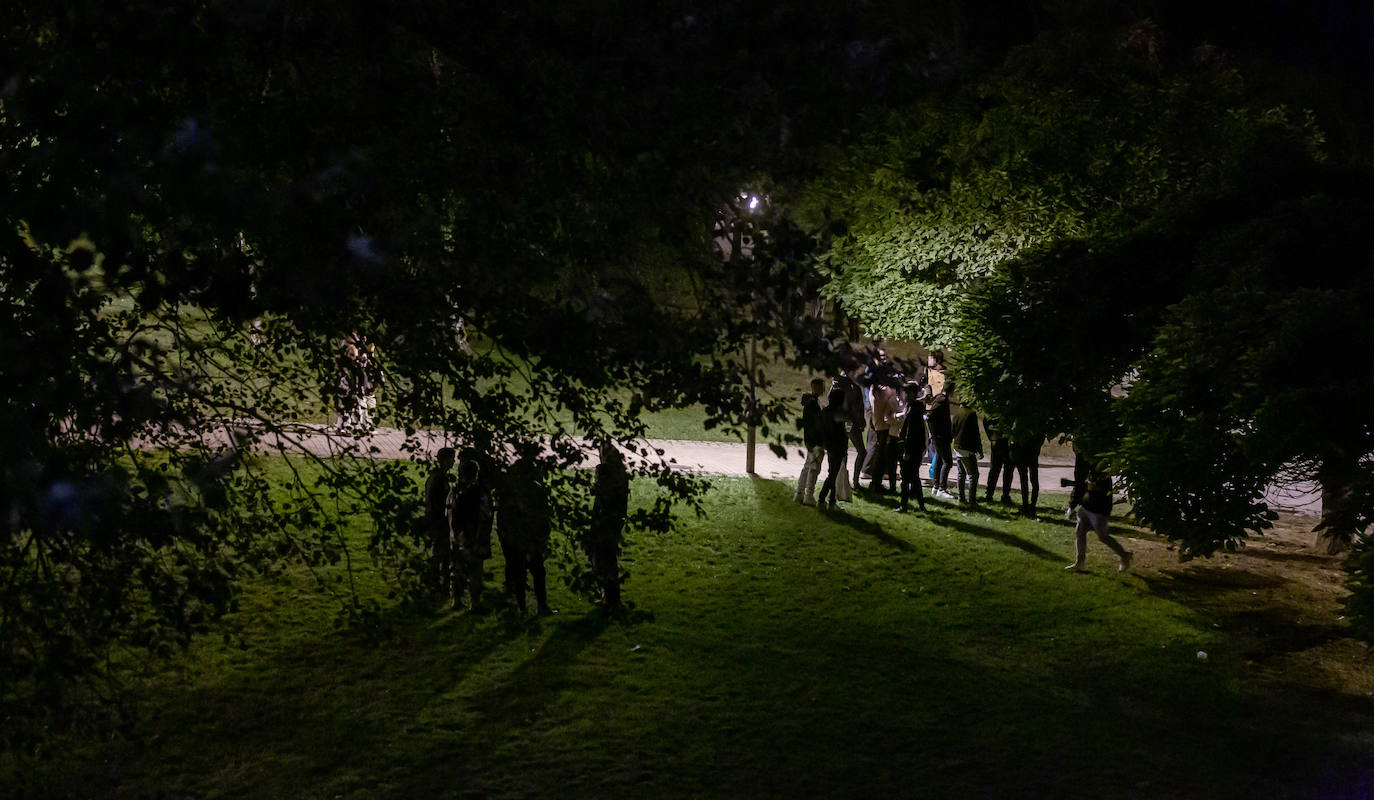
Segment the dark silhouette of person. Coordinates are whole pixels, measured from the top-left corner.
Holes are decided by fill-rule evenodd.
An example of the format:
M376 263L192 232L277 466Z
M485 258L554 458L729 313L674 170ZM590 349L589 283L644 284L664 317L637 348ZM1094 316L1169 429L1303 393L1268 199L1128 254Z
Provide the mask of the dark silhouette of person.
M448 502L450 490L450 471L454 463L455 450L444 446L437 451L435 464L426 481L424 492L426 528L429 535L431 547L431 580L432 588L447 598L455 589L452 539L448 514Z
M865 444L865 432L868 427L865 393L852 376L842 372L834 381L842 390L842 402L838 405L828 405L827 408L842 409L841 421L846 425L848 441L853 444L857 454L851 484L857 488L859 484L861 470L869 452Z
M960 504L977 505L979 482L978 460L982 455L982 438L979 431L978 416L975 410L960 398L950 404L952 439L952 444L957 464L958 499Z
M997 418L984 416L983 425L989 441L990 457L990 467L984 500L990 504L996 491L999 475L1002 479L1001 503L1011 504L1010 494L1014 464L1010 456L1011 442L1009 435Z
M823 413L819 403L819 397L824 392L825 386L823 379L815 378L809 383L809 391L802 395L802 416L799 424L803 433L803 443L806 450L805 458L794 495L795 502L804 505L815 505L814 497L815 487L825 452L824 448L821 417Z
M1039 486L1038 473L1038 461L1044 438L1037 434L1018 431L1013 431L1009 448L1009 455L1019 477L1021 497L1021 514L1033 518L1037 516L1037 510Z
M526 572L531 577L538 613L544 616L553 612L547 603L545 561L548 550L551 529L549 492L534 447L526 445L504 476L498 496L499 510L497 533L505 558L505 588L523 614L526 608Z
M847 423L850 419L846 401L849 386L854 385L843 374L835 379L829 394L827 404L821 419L823 442L826 452L827 474L817 499L817 505L832 511L836 509L836 487L840 474L845 471L848 454L849 434Z
M921 389L918 383L912 382L904 386L909 410L903 422L899 437L898 446L900 457L901 489L900 496L900 511L909 510L909 498L913 493L921 511L926 511L920 475L920 469L922 458L926 451L928 438L925 421L920 409L919 397Z
M630 493L630 478L623 456L610 439L604 439L600 445L600 462L595 469L590 527L586 541L586 549L604 609L608 613L613 613L620 608L620 586L618 558L625 523L627 518Z
M462 592L466 588L472 610L480 611L484 560L490 556L491 538L495 510L490 484L474 454L465 452L458 469L458 481L451 494L451 508L450 515L456 552L455 571L462 579L455 580L454 597L455 608L459 605Z
M926 419L932 444L935 451L934 484L932 496L948 499L953 497L948 491L948 477L953 464L953 454L952 449L953 433L948 393L951 382L947 382L945 390L927 399Z

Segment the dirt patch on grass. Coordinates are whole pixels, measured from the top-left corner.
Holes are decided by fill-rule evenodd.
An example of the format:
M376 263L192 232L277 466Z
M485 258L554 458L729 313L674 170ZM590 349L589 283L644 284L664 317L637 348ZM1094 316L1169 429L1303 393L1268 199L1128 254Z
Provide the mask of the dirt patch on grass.
M1313 546L1315 517L1282 512L1272 531L1250 540L1240 551L1179 563L1176 549L1163 538L1144 531L1130 531L1128 547L1134 551L1133 571L1152 591L1179 601L1212 619L1214 627L1228 634L1241 657L1256 668L1282 676L1285 682L1319 690L1374 698L1374 658L1368 645L1351 637L1342 602L1348 593L1344 585L1344 557L1322 554Z

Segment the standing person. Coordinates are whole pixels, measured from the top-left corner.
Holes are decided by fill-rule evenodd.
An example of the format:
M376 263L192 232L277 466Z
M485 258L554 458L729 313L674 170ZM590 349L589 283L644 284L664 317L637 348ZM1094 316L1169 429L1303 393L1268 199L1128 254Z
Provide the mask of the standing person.
M490 554L490 540L494 517L494 506L490 484L472 453L466 451L459 464L459 479L450 496L450 516L457 553L455 571L461 570L461 585L455 580L454 605L458 606L464 584L469 595L472 611L479 611L482 590L483 562Z
M360 360L360 351L356 344L354 335L350 335L342 343L338 352L337 367L339 373L336 402L338 414L335 427L340 433L352 430L358 423L358 410L361 404L364 376Z
M832 385L825 411L822 415L822 434L827 464L827 474L818 497L818 504L830 511L835 511L839 482L847 477L848 435L846 423L848 411L845 402L848 393L847 378L841 374Z
M454 463L455 451L449 447L442 447L437 453L437 460L426 481L424 492L426 527L431 543L431 585L434 591L446 599L455 591L451 531L448 513L448 502L450 490L450 471Z
M373 427L372 414L377 405L376 393L384 378L384 373L375 346L365 336L359 335L357 339L358 360L361 382L357 406L358 422L364 431L371 431Z
M532 579L538 614L545 615L553 613L547 602L545 563L550 537L550 518L549 495L532 446L526 446L504 476L499 499L501 513L497 533L505 558L505 588L523 614L526 608L526 572Z
M974 409L957 398L951 405L951 422L953 446L958 468L958 498L961 505L978 505L979 480L978 459L982 457L982 439L979 431L978 416Z
M1085 565L1087 530L1094 530L1101 541L1119 557L1118 572L1124 572L1130 569L1132 554L1121 546L1108 532L1108 524L1113 502L1111 480L1099 463L1091 463L1075 444L1075 459L1073 489L1067 510L1070 518L1077 517L1075 532L1076 557L1074 562L1065 568L1071 570L1079 570Z
M919 410L919 395L921 390L919 384L911 382L904 387L909 411L905 416L898 438L901 466L901 481L900 510L904 512L908 510L908 500L913 491L919 508L924 512L926 508L919 474L922 456L927 446L928 439L924 417Z
M929 397L927 401L926 420L932 445L935 451L934 468L935 481L931 496L943 499L952 499L952 495L948 492L948 478L953 458L952 447L953 435L950 409L946 390L942 388L940 392Z
M629 475L623 456L610 439L603 439L600 445L600 462L595 470L591 523L586 545L590 563L599 588L604 610L609 614L617 611L620 606L620 585L618 567L618 556L624 525L627 519L630 490Z
M1012 433L1009 453L1020 480L1021 504L1021 514L1033 518L1037 516L1038 493L1039 489L1038 474L1038 461L1043 442L1043 437L1017 430Z
M999 476L1002 475L1002 491L1001 500L1002 504L1010 504L1011 500L1010 496L1013 467L1013 462L1010 456L1011 441L1009 435L998 419L984 415L983 421L984 429L988 437L990 449L990 464L985 499L988 504L992 503Z
M943 390L945 380L944 361L943 351L933 350L927 356L924 384L931 389L926 393L927 397L937 394ZM929 467L928 475L932 488L937 486L937 473L939 461L938 453L933 440L928 438Z
M803 442L806 449L806 456L798 482L794 499L797 503L805 505L815 505L814 497L815 487L825 452L822 429L822 411L819 404L819 398L825 388L825 382L819 378L811 379L809 391L802 396L802 415L800 423L803 433Z
M897 394L894 388L885 381L874 383L871 388L873 403L872 424L876 431L875 456L869 472L872 479L870 486L871 490L881 493L883 479L886 474L889 478L892 490L896 490L896 475L888 471L889 454L895 454L894 446L890 431L895 421L900 427L900 420L897 416Z
M852 483L857 486L860 478L861 468L867 454L864 435L867 425L868 412L866 407L865 394L857 382L856 376L861 373L857 368L852 374L843 373L835 380L843 392L842 414L841 418L846 427L848 439L857 452Z

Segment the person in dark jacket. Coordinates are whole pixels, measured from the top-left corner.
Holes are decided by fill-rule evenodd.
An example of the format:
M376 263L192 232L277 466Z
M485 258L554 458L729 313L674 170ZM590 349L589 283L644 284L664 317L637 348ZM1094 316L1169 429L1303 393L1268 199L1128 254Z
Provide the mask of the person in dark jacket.
M1019 477L1021 496L1021 514L1033 518L1037 517L1038 492L1039 488L1038 475L1038 461L1044 438L1036 434L1015 431L1012 436L1009 448L1009 454Z
M903 421L898 440L901 479L900 502L900 511L907 511L909 498L913 493L921 512L926 510L920 476L920 467L923 455L926 451L928 439L924 417L920 412L919 394L921 390L919 384L912 382L905 384L904 389L910 410Z
M927 403L926 420L932 445L935 451L935 482L932 492L933 497L951 499L952 495L948 491L948 477L953 464L952 442L953 436L950 410L947 389L928 398Z
M990 466L984 500L991 505L997 486L999 475L1002 479L1002 487L1001 500L1002 504L1011 504L1011 485L1014 466L1010 456L1010 437L998 419L984 415L983 421L984 429L989 440L990 458Z
M825 452L822 428L822 411L818 400L825 388L825 381L817 377L811 381L809 390L802 398L802 416L800 422L806 454L794 498L795 502L805 505L815 505L814 497L815 487Z
M836 408L838 413L842 409L841 418L846 427L848 441L852 443L856 451L856 457L852 485L857 486L860 478L860 474L868 452L865 443L865 432L869 425L868 419L869 415L866 403L866 392L856 381L853 376L842 372L836 380L843 392L843 402Z
M1070 517L1076 516L1077 521L1075 531L1076 559L1065 569L1078 570L1085 565L1087 530L1094 530L1101 541L1119 557L1118 572L1124 572L1130 569L1132 554L1121 546L1108 532L1108 523L1113 503L1111 479L1099 463L1090 461L1076 445L1073 488L1067 511Z
M593 573L597 581L604 610L613 614L620 607L620 587L618 565L618 555L627 516L630 492L629 475L623 456L611 440L607 439L600 443L600 462L595 470L591 521L586 547Z
M818 504L832 511L836 509L837 484L847 467L849 436L847 425L848 414L845 404L847 389L843 382L845 378L841 375L832 385L827 404L821 417L823 444L825 449L827 468L827 474L817 500Z
M459 479L450 496L450 518L455 548L455 572L454 605L458 606L461 593L466 588L473 611L481 611L483 563L491 554L491 538L495 508L489 479L484 473L475 455L466 450L459 464Z
M436 593L441 593L441 597L447 598L454 589L454 570L451 535L448 514L448 500L450 489L450 471L454 464L455 452L451 447L442 447L436 454L437 460L426 481L424 492L426 526L431 546L431 583Z
M950 402L952 445L957 465L958 498L961 505L977 505L979 481L978 459L982 457L982 439L979 429L977 412L971 407L960 400Z
M547 602L545 560L548 551L551 529L549 493L534 449L527 446L506 473L498 496L500 511L497 527L498 538L505 556L505 590L514 598L521 613L526 609L526 572L532 579L538 614L545 615L553 613Z

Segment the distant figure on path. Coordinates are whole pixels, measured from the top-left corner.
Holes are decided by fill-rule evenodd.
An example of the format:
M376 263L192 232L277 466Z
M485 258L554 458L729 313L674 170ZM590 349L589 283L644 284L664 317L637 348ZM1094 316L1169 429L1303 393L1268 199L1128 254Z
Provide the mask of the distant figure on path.
M426 524L431 546L431 584L435 592L447 600L451 592L456 596L458 588L454 583L453 548L448 510L448 503L450 491L450 471L454 463L455 450L449 447L442 447L437 453L437 460L428 477L424 488Z
M526 608L526 572L531 578L539 615L551 614L552 610L547 603L545 562L550 540L550 506L549 493L533 446L526 445L520 455L505 474L499 497L500 516L497 532L505 558L505 588L523 614Z
M600 462L595 469L591 523L586 543L588 557L599 588L604 610L608 613L613 613L620 608L620 578L618 568L618 556L628 512L630 489L629 475L623 456L610 439L604 439L600 445Z
M825 382L819 378L811 379L809 390L802 398L802 416L800 422L803 434L803 441L806 452L805 460L800 474L794 499L798 504L815 505L814 493L825 452L819 398L825 388Z
M1099 464L1091 463L1076 446L1073 487L1068 508L1069 517L1076 516L1077 522L1075 531L1076 559L1066 569L1079 571L1085 564L1087 530L1094 530L1101 541L1119 557L1118 572L1124 572L1130 569L1132 554L1124 549L1108 532L1108 524L1113 502L1111 480Z

